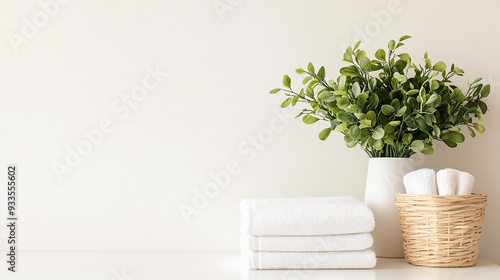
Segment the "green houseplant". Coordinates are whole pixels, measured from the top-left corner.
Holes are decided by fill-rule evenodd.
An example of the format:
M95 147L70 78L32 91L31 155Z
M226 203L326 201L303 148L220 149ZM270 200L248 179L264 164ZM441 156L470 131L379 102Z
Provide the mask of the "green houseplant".
M388 50L378 49L373 60L367 57L366 52L358 48L361 42L352 47L348 47L342 59L350 65L340 69L340 76L335 80L326 80L325 68L321 67L317 72L311 62L306 69L298 68L295 73L306 76L302 80L303 87L298 91L293 90L290 77L285 75L282 82L285 87L271 90L271 94L282 92L287 96L281 107L294 106L298 103L307 103L310 107L301 111L299 115L306 124L313 124L319 120L328 121L331 125L320 132L319 138L324 141L333 130L342 133L347 146L351 148L358 145L371 157L409 157L415 153L432 154L434 140L443 141L452 148L465 140L460 127L466 127L472 137L484 131L484 127L474 120L482 121L488 106L482 101L490 94L490 86L481 84L481 77L468 84L467 90L463 91L451 83L451 77L464 75L464 71L452 64L449 70L443 61L432 64L426 52L424 56L424 65L415 65L408 53L395 53L410 36L402 36L398 42L391 40L388 44Z
M372 233L374 240L374 250L378 257L403 257L402 238L397 210L394 201L395 193L404 193L402 178L404 174L416 169L416 163L409 158L418 153L429 155L434 153L433 145L435 141L442 141L453 148L465 140L462 129L466 127L472 137L486 129L475 120L481 121L488 109L483 100L490 94L490 86L481 84L481 77L468 84L465 92L451 83L454 76L463 76L464 71L453 64L449 68L441 60L434 65L426 52L423 58L423 65L416 65L408 53L396 53L411 36L402 36L397 42L393 40L389 41L387 50L379 49L375 52L375 59L370 59L364 50L359 49L360 42L347 49L342 59L350 65L340 68L340 76L333 80L327 80L324 66L317 69L309 62L307 69L297 68L296 73L304 76L301 90L295 91L292 87L291 78L286 74L283 79L284 88L271 89L270 94L281 92L287 96L281 107L295 106L301 102L309 106L298 114L307 125L326 120L330 124L319 133L319 138L325 141L332 131L342 133L347 146L351 148L359 145L369 156L365 195L365 202L373 211L377 225Z

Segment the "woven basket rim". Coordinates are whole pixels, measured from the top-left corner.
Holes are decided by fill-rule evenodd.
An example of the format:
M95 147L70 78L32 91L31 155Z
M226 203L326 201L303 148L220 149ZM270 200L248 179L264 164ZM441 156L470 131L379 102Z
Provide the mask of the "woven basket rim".
M473 193L469 195L444 195L424 194L412 194L398 193L397 195L396 193L396 198L400 197L404 198L419 197L438 198L465 198L482 197L486 198L487 196L486 194L474 193Z

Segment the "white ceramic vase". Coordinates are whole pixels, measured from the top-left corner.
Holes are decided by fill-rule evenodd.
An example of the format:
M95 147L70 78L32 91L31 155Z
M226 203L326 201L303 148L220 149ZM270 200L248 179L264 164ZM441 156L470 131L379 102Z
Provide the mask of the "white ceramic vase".
M372 233L374 240L373 250L378 257L404 257L403 243L398 211L395 205L395 195L398 193L405 193L405 189L403 183L403 176L407 173L416 170L415 160L408 158L369 158L365 195L365 204L372 209L375 217L375 228Z

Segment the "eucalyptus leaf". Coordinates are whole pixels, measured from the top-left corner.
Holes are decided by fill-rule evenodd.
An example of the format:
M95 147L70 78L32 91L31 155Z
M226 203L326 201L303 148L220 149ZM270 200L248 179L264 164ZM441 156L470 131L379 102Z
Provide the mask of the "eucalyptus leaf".
M465 138L463 134L459 132L450 132L452 133L451 140L456 143L461 143L465 141Z
M457 147L457 143L454 142L448 139L445 140L444 138L443 140L447 145L448 146L452 148L453 148Z
M375 54L375 57L380 60L385 60L386 56L386 54L384 50L382 49L378 49Z
M373 107L378 107L379 103L379 98L377 94L372 94L368 99L370 103Z
M336 98L334 94L330 92L326 91L322 92L318 95L318 97L319 99L324 102L332 102L336 100Z
M426 155L432 155L434 152L434 148L433 150L432 146L425 144L423 150L420 152Z
M489 96L490 90L490 85L488 85L490 84L486 85L482 88L481 93L481 97L484 98Z
M343 96L347 96L349 94L345 91L340 91L336 90L338 91L334 91L334 94Z
M308 83L312 78L311 76L308 76L304 78L302 84L304 85Z
M308 66L307 68L310 73L315 74L315 69L312 63L310 62L309 61Z
M438 138L441 137L441 130L437 125L433 125L433 129L434 133Z
M403 116L406 112L407 108L408 107L404 106L402 107L397 111L395 115L398 117L399 117Z
M357 69L354 65L350 65L352 66L347 66L340 69L340 73L343 75L348 76L359 76L359 73Z
M377 150L381 150L384 146L384 142L380 139L376 139L374 142L374 148Z
M288 98L281 104L281 108L285 108L289 106L291 102L291 99L293 98Z
M418 89L414 89L409 91L406 93L409 97L410 96L414 95L420 92L419 91Z
M406 76L400 74L396 72L395 74L394 72L394 77L396 78L398 82L403 83L407 81L407 80Z
M435 90L439 88L439 82L437 80L433 79L432 81L431 79L431 90Z
M482 125L477 123L473 123L473 127L475 128L477 132L481 134L484 133L485 129L483 125L482 127Z
M430 58L427 57L425 60L425 68L427 69L431 69L432 65Z
M399 41L403 41L407 39L412 38L412 37L408 35L406 35L402 36L399 40Z
M350 101L349 98L345 97L342 97L337 100L337 105L340 109L344 109L348 107L350 105Z
M470 134L470 136L474 138L476 135L476 134L472 128L471 127L467 127Z
M487 112L488 108L485 102L484 102L480 100L479 101L478 99L477 104L480 108L481 109L481 113L484 114Z
M384 130L386 133L390 133L394 132L395 129L394 126L390 125L391 124L387 124L384 126Z
M390 105L389 105L385 104L387 105L382 105L381 110L383 114L387 116L391 115L394 111L394 108Z
M358 41L355 45L353 49L354 50L355 50L360 46L361 42L362 41Z
M477 110L475 111L475 115L479 121L483 121L484 117L483 113L481 111Z
M359 63L362 70L366 72L372 71L371 70L371 62L369 58L365 57L361 58Z
M350 54L346 52L345 54L344 52L343 59L344 57L343 61L348 62L352 62L352 58Z
M312 124L318 121L319 120L318 118L311 115L305 115L302 120L303 120L304 123L308 124Z
M416 140L412 142L410 148L414 151L418 153L423 151L425 147L424 143L422 143L424 142L420 140Z
M360 146L362 150L366 150L368 145L369 140L370 138L368 137L364 139L363 139L360 144Z
M426 104L433 104L439 97L439 95L435 93L433 94L432 94L426 102Z
M350 127L350 132L351 138L356 139L356 140L360 138L361 134L361 130L359 126L355 125L354 125Z
M440 72L442 72L446 70L446 64L444 62L440 61L436 63L432 68L434 70Z
M465 138L464 135L459 132L455 131L448 131L450 132L443 133L441 138L446 142L447 141L449 141L455 143L460 143L464 142Z
M377 122L376 115L374 111L370 111L366 113L366 119L371 121L371 126L375 126Z
M360 59L364 57L366 57L366 52L363 50L361 50L357 52L356 55L357 58Z
M394 40L390 40L388 44L388 49L392 51L393 49L394 51L395 46L395 42Z
M353 122L355 121L355 117L352 114L342 111L336 114L337 118L337 119L342 121L345 122Z
M414 121L418 128L422 131L426 132L428 129L426 128L428 128L427 124L425 120L426 119L421 116L416 118L415 117Z
M404 133L406 134L403 134L402 139L404 144L409 145L411 143L412 139L412 134L408 133Z
M360 127L359 125L360 129L361 129L369 127L371 127L371 121L368 119L362 119L364 120L360 120Z
M288 75L284 75L283 80L283 85L288 88L292 87L291 86L291 79Z
M375 128L372 134L372 137L375 139L382 139L384 137L385 133L384 129L382 127L378 126L379 127Z
M318 79L323 80L324 80L325 76L325 68L322 66L319 70L317 74Z
M332 130L331 127L329 127L324 129L320 132L319 137L319 139L322 140L326 140L330 134Z
M346 146L350 148L352 148L356 146L357 142L357 141L353 139L346 135L345 137L344 135L344 141L346 142Z
M359 84L356 82L352 84L352 92L354 96L354 97L358 97L358 96L361 92L361 90Z

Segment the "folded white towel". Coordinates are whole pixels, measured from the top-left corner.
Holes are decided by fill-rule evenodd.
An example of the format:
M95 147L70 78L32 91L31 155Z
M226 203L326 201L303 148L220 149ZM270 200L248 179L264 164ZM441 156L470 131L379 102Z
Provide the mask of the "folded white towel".
M436 178L435 171L432 169L423 168L406 174L403 178L403 180L406 190L406 194L437 194L436 182Z
M448 168L440 170L436 173L436 175L437 187L439 196L440 195L454 195L456 194L458 179L458 173L459 171L454 169Z
M242 254L243 261L249 269L267 269L271 270L278 269L353 269L372 268L376 266L376 256L372 250L365 250L361 251L337 252L247 252Z
M371 234L367 233L361 233L359 234L331 235L329 236L246 236L241 236L241 246L243 251L249 251L247 250L258 251L285 252L303 252L348 251L356 251L370 248L373 244L373 239Z
M462 171L457 171L458 175L458 180L456 192L457 195L470 195L472 192L474 186L475 180L474 176L472 174Z
M242 226L241 231L243 235L264 236L303 235L327 235L361 233L370 232L374 229L375 223L374 217L372 211L362 202L353 197L344 196L342 197L308 198L276 199L268 199L242 200L240 206L242 214Z

